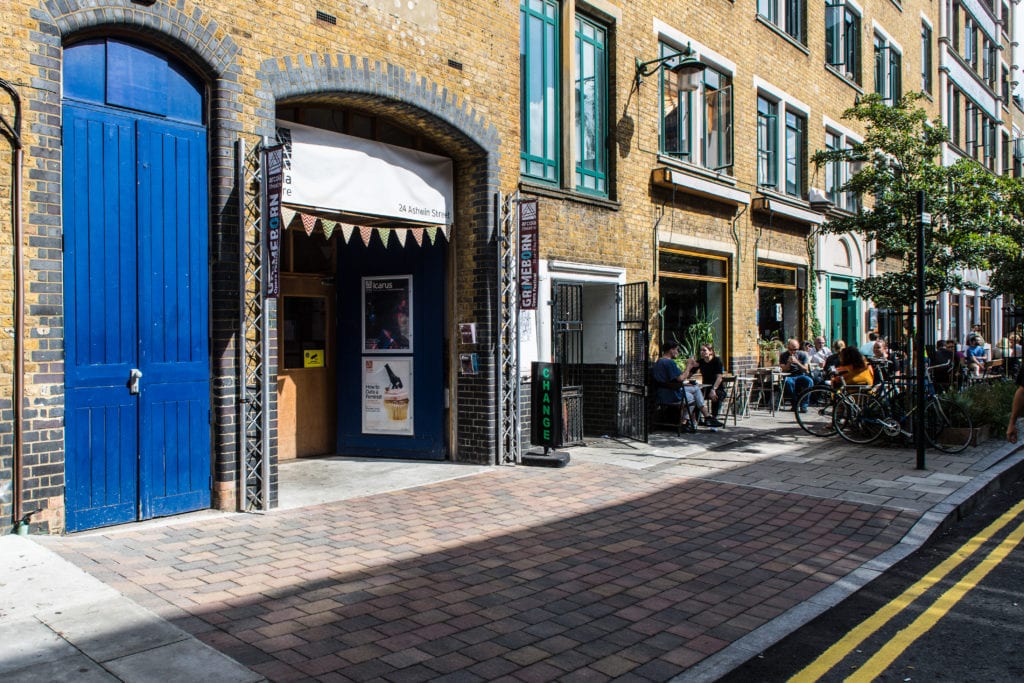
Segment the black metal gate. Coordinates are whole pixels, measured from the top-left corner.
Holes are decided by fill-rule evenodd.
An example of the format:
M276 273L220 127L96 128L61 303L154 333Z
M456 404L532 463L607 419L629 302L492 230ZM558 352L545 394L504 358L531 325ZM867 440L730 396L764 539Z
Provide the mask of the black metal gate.
M555 283L552 307L553 360L561 366L563 425L562 445L577 445L583 443L582 383L583 377L583 338L582 307L583 286L578 284Z
M617 297L618 310L617 321L617 404L616 423L618 435L645 442L648 438L646 383L648 356L648 291L646 281L618 286Z

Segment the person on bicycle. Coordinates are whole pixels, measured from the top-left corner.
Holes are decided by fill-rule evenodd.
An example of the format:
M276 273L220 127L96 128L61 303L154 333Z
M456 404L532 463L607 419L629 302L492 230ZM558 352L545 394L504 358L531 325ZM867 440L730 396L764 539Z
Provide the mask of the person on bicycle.
M836 377L832 379L832 386L839 386L843 381L847 385L865 385L870 386L875 383L875 376L872 368L868 363L857 347L849 346L842 349L839 354L839 364L836 368Z

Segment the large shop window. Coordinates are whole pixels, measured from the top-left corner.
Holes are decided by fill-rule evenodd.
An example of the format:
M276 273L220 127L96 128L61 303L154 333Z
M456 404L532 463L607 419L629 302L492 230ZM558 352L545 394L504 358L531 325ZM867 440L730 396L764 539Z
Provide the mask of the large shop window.
M661 320L660 339L662 343L669 341L684 341L689 326L698 322L709 321L713 330L716 353L725 357L728 346L727 332L729 263L726 257L702 254L667 248L662 248L659 253L659 280Z
M792 337L802 339L803 302L806 274L797 266L784 265L759 262L757 267L758 303L758 334L761 339L776 339L783 341Z

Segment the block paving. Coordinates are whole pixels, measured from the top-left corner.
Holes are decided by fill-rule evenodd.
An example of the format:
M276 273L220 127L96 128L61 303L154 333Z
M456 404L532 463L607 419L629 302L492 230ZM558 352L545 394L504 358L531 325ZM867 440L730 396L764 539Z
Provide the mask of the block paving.
M859 449L739 429L685 439L655 434L650 445L603 440L576 450L569 468L495 468L476 475L404 490L261 515L223 515L193 523L136 526L62 538L40 538L40 542L135 601L270 680L424 681L429 680L669 680L807 601L898 545L929 506L914 501L939 495L918 484L938 476L950 494L975 475L929 471L914 476L912 450L891 448ZM882 462L867 477L892 497L860 501L856 485L830 488L822 464L839 459ZM984 467L1000 446L996 441L961 458L963 469Z

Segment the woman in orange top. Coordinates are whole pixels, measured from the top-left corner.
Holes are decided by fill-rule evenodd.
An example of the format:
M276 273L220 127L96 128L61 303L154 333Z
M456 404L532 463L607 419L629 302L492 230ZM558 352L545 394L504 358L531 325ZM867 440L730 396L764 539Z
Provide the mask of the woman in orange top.
M847 346L840 351L839 364L836 369L837 376L832 380L833 386L839 386L841 377L847 385L873 385L875 380L873 371L857 347Z

